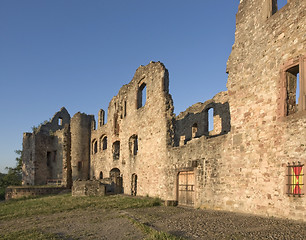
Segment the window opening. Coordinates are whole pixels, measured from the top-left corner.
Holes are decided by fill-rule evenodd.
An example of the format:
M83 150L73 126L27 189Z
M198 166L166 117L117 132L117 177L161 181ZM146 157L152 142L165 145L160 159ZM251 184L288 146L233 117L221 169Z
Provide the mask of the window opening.
M98 112L99 123L99 127L102 127L105 123L105 113L103 109L100 109L99 114Z
M214 130L214 110L215 109L211 108L209 109L208 110L208 130L209 132Z
M62 118L58 118L58 125L61 126L62 126L63 122L62 123Z
M287 3L287 0L277 0L277 9L279 10L284 7Z
M198 127L197 123L194 123L192 127L192 138L195 138L197 135Z
M97 142L95 139L93 142L93 154L96 154L97 152Z
M142 83L138 90L137 108L140 108L144 106L146 102L147 96L146 88L146 84L144 83Z
M127 103L128 102L124 101L124 106L123 113L123 117L126 117L127 113Z
M303 175L304 177L303 168L304 164L299 163L301 162L296 163L294 161L291 165L289 162L287 166L288 170L288 189L287 194L290 196L297 196L302 197L300 196L305 194L302 191L304 185L303 182Z
M299 65L297 65L291 68L286 71L287 91L287 96L286 100L287 106L287 115L289 115L295 113L298 109L297 105L298 101L299 93L299 86L298 88L299 82Z
M297 80L296 95L296 104L298 105L300 93L300 75L301 74L297 73Z
M100 171L99 178L100 180L103 179L103 173L104 172Z
M115 135L119 135L119 126L118 119L118 115L116 112L114 115L114 133Z
M113 143L113 160L118 160L120 156L120 141L117 141Z
M138 137L137 135L133 135L132 137L131 135L129 142L130 154L133 156L137 155L138 151Z
M107 148L107 136L105 136L102 140L102 150L106 150Z
M132 196L136 196L137 194L137 176L134 172L134 174L132 174L131 185L131 194Z

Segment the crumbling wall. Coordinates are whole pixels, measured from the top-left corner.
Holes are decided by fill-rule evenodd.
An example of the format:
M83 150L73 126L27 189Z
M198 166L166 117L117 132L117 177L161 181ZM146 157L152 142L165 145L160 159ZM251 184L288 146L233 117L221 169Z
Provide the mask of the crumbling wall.
M46 195L51 195L56 194L67 193L71 191L65 187L46 187L33 186L29 187L25 186L10 186L6 188L5 200L17 199L19 198L32 197Z
M70 116L66 109L62 108L59 112L58 111L50 121L40 126L32 133L25 133L23 140L23 185L38 185L53 184L67 186L71 186L71 177L70 154L70 129L69 125L70 121Z
M150 64L138 68L131 82L120 89L118 94L110 101L108 109L108 122L105 124L98 124L98 128L92 132L91 141L91 177L100 178L101 173L103 178L111 177L109 172L113 169L118 169L122 182L123 191L127 194L131 194L133 185L132 181L137 181L137 195L142 195L159 196L165 198L166 193L165 188L165 180L166 176L163 175L163 169L167 163L167 145L172 144L173 138L173 131L172 120L173 112L172 99L169 93L169 81L168 72L163 64L151 62ZM107 138L107 146L103 145L103 139Z
M190 107L185 111L179 114L175 119L175 127L174 146L180 146L185 144L192 139L202 137L200 136L214 137L229 133L231 127L230 122L230 112L227 94L226 92L220 93L211 100L209 100L204 103L197 103ZM208 112L210 109L213 110L213 114L210 120ZM209 125L213 125L212 126L210 131Z
M305 146L306 122L304 105L305 87L305 49L306 40L303 36L306 28L305 2L292 0L286 6L279 10L275 11L275 1L244 0L240 3L237 19L236 39L227 66L229 76L227 85L228 90L224 95L228 99L219 101L227 104L230 114L229 123L230 131L223 135L212 136L205 131L205 110L211 103L218 104L216 99L194 105L175 119L175 147L169 149L169 167L165 169L164 175L169 176L169 190L168 199L174 199L179 200L180 191L186 192L186 196L191 193L180 188L179 173L192 174L194 182L186 187L194 196L193 206L198 207L233 211L303 220L305 220L305 196L288 196L288 163L298 163L305 164ZM292 98L299 98L294 96L293 89L299 77L301 87L299 101L292 107ZM198 128L197 134L193 136L193 128L195 122ZM287 111L288 106L295 111Z
M22 159L23 163L22 170L22 185L34 185L35 167L34 162L35 164L35 153L34 155L35 149L34 138L34 134L30 133L24 133L23 136L23 144Z
M89 180L91 181L85 180L78 180L73 182L72 192L72 196L105 196L106 192L106 185L97 180Z
M223 184L229 188L218 186L223 191L216 195L213 206L232 211L240 211L271 216L288 217L295 219L305 219L305 196L297 197L288 196L288 171L287 164L298 161L305 164L306 154L305 148L306 120L304 110L289 115L285 112L287 84L283 76L287 65L295 59L303 59L306 53L306 40L304 35L306 28L305 1L291 0L288 4L278 11L271 11L271 1L252 0L243 0L240 4L237 16L237 21L234 46L227 64L227 69L229 76L227 85L231 115L231 130L228 142L223 145L222 162L223 168L220 168L220 178L224 179ZM304 77L304 64L302 60L298 60L300 64L300 82ZM203 199L205 207L207 201ZM269 14L265 14L268 10Z

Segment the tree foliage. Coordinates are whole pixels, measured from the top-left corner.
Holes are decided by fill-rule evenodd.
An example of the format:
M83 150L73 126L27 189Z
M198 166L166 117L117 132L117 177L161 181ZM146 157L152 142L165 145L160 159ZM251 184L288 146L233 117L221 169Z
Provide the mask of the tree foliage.
M17 157L16 158L16 167L12 168L13 167L7 167L8 173L6 174L2 174L0 177L0 198L2 201L5 197L5 189L9 186L16 186L21 185L22 181L22 151L20 150L15 150L15 153L19 156Z

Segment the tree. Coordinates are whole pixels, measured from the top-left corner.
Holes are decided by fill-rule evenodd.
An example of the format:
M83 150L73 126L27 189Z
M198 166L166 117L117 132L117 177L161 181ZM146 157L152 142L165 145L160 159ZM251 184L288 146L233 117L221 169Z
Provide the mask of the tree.
M16 158L16 167L12 168L13 167L6 167L6 168L8 171L8 173L1 177L0 180L0 199L4 199L5 197L5 189L9 186L17 186L21 185L22 181L22 151L20 150L15 150L15 153L19 156L17 157Z

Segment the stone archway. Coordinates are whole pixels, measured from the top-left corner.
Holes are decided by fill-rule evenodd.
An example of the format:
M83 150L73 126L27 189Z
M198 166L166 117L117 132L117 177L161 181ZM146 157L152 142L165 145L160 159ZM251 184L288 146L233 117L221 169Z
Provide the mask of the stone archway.
M112 170L111 168L110 174L110 178L112 182L112 193L113 191L116 195L117 194L123 193L123 183L122 176L120 174L120 170L117 168L113 168Z

